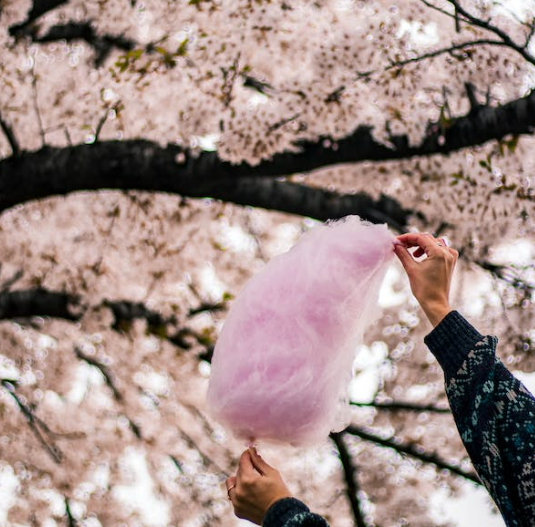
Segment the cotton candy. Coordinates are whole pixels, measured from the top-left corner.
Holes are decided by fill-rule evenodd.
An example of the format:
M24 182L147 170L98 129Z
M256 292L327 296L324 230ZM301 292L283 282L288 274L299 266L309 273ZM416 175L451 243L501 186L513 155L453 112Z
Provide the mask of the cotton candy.
M356 216L349 216L341 220L316 227L305 233L290 251L272 259L263 270L249 281L233 303L215 347L208 393L208 405L213 416L236 436L249 441L264 440L297 444L312 444L324 440L331 431L341 430L346 426L349 409L347 394L355 352L366 329L378 316L378 294L384 275L393 257L394 238L385 225L372 225Z

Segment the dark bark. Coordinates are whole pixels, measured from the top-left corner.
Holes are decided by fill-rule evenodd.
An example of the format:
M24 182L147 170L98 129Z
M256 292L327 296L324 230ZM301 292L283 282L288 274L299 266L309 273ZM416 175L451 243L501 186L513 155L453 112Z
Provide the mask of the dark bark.
M94 358L84 353L79 347L75 346L74 348L74 352L77 358L98 369L104 377L106 384L112 392L114 397L117 401L122 401L123 397L116 385L115 382L114 376L110 369L106 365Z
M169 323L176 323L176 320L169 320L165 319L158 313L148 309L144 304L125 301L113 301L105 300L102 304L111 310L114 316L114 322L111 327L115 330L123 329L124 323L128 324L137 319L141 319L146 320L149 327L161 327L165 326Z
M118 142L113 141L62 148L45 148L33 153L24 153L15 158L10 158L0 162L0 211L31 200L83 190L116 189L173 193L193 197L211 197L244 205L249 205L283 211L319 219L336 218L349 214L357 214L373 222L387 222L393 229L402 230L406 225L411 211L402 209L394 200L384 197L376 201L365 194L345 195L283 181L242 177L237 179L232 173L245 176L248 171L255 173L257 168L243 165L236 166L220 161L215 153L204 153L197 157L190 156L175 144L164 148L150 142L138 140ZM176 163L177 155L187 155L184 163Z
M344 432L337 433L331 433L330 437L336 446L338 451L344 474L344 479L346 483L346 493L351 506L356 527L370 527L366 521L361 509L359 498L358 496L359 488L357 477L357 469L351 456L344 442Z
M98 67L102 65L114 48L123 51L130 51L136 47L136 42L121 35L98 34L89 22L78 23L72 22L60 25L56 25L50 28L48 32L42 36L32 35L32 41L36 43L44 43L64 40L68 42L80 40L84 41L94 49L95 53L95 66Z
M16 403L18 408L25 418L28 425L34 435L45 451L46 451L56 464L60 464L64 457L62 452L53 442L49 436L58 435L53 433L44 422L37 417L31 407L20 398L16 392L17 382L7 379L0 379L0 385L9 393Z
M0 293L0 319L28 318L35 316L42 316L55 317L73 321L79 320L80 316L76 311L78 304L78 298L72 295L60 292L48 291L41 288L34 289Z
M391 411L398 412L396 411L423 412L440 413L447 414L451 413L451 409L439 407L432 405L424 405L394 401L387 403L376 402L366 403L360 403L351 401L350 405L361 407L369 407L380 410Z
M286 181L281 181L274 179L242 178L233 180L229 179L215 183L209 195L218 199L238 204L264 208L270 210L277 210L324 221L330 219L336 219L352 214L357 214L362 218L373 223L386 223L394 230L401 232L406 230L409 218L413 211L402 208L396 200L383 195L377 200L372 199L367 193L343 194Z
M432 464L441 469L448 470L453 473L481 485L479 478L473 473L465 471L456 466L445 461L433 453L426 453L413 444L405 443L394 437L387 438L383 438L356 426L348 426L345 431L350 434L383 447L392 449L401 454L408 455L423 462Z
M68 3L68 0L35 0L30 11L28 13L27 19L23 22L19 24L11 26L9 29L9 33L13 36L19 36L25 33L32 24L40 17L46 13Z
M12 150L13 156L17 156L20 151L20 147L17 139L11 126L3 119L0 114L0 128L4 134Z
M152 142L141 140L98 142L94 144L60 148L47 147L35 152L25 152L0 162L0 211L31 200L83 190L115 189L173 193L194 197L212 197L240 204L269 208L321 219L337 217L350 213L358 214L372 221L385 221L394 227L405 226L411 211L405 211L392 200L375 202L366 194L341 195L323 190L268 178L285 176L343 163L353 163L366 160L381 161L448 153L510 135L531 134L535 126L535 92L497 108L483 107L453 121L448 128L430 125L428 134L418 146L409 146L405 136L391 138L395 146L381 144L375 140L369 127L360 126L349 136L337 142L335 148L324 146L324 140L299 142L300 152L278 154L256 166L230 164L219 159L217 153L205 152L196 157L177 145L169 145L164 148Z

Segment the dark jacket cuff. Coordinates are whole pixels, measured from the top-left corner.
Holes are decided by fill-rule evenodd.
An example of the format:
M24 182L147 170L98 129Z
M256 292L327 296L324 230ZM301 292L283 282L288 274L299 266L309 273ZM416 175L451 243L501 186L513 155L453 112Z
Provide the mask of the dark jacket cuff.
M279 500L272 505L267 512L263 521L263 527L280 527L284 525L294 516L300 513L309 512L309 508L302 502L294 498L284 498Z
M448 378L455 375L462 365L470 351L474 349L476 343L480 341L484 338L461 314L456 311L452 311L436 326L430 334L425 337L424 342L436 358L443 369L445 374Z

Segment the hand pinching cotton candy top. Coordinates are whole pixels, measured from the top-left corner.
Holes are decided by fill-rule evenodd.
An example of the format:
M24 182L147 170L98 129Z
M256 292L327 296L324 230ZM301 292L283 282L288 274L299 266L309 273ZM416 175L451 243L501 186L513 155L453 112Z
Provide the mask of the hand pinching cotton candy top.
M262 271L251 279L233 303L215 348L208 394L208 404L215 418L240 438L248 440L267 440L297 444L311 444L325 439L331 431L340 430L345 426L348 412L347 393L355 351L365 330L378 316L378 293L387 268L393 257L393 236L385 225L371 225L354 215L342 220L319 226L307 232L291 250L271 260Z

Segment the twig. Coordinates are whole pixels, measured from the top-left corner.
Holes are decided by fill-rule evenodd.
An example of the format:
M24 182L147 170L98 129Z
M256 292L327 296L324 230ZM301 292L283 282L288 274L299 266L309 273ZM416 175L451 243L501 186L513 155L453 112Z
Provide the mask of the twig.
M183 430L179 429L180 434L190 449L191 448L196 450L201 458L203 465L208 466L213 466L218 473L228 476L227 471L221 467L213 460L209 456L203 452L193 439L192 437Z
M122 401L123 397L117 388L114 381L113 376L108 367L97 360L85 354L79 347L75 346L74 349L74 353L79 359L96 368L101 372L105 380L106 384L112 392L114 397L117 401Z
M0 285L0 294L3 293L8 292L12 285L13 285L24 275L24 271L20 268L19 270L15 272L13 276L5 281L4 283Z
M99 138L100 134L101 131L108 118L111 108L107 107L105 112L97 124L95 131L94 138L94 142L97 142Z
M465 82L464 84L470 106L472 112L478 110L481 106L478 101L477 99L475 86L471 83L469 82Z
M465 471L441 459L435 454L425 454L412 445L401 442L395 437L385 438L372 434L358 427L352 425L346 428L346 432L383 447L392 449L401 454L406 454L426 463L432 464L441 469L448 470L457 475L481 485L479 478L473 473Z
M424 412L441 413L448 414L452 412L449 408L442 408L431 405L421 405L409 403L399 402L381 403L377 402L365 403L350 401L350 405L361 407L370 407L382 410L391 411L401 411Z
M489 21L484 21L473 15L463 8L457 0L446 0L454 7L456 14L463 17L465 22L490 32L499 37L502 41L504 45L515 51L531 64L535 65L535 56L532 55L525 46L518 45L507 33ZM420 0L430 7L431 7L430 3L425 0Z
M336 433L331 433L330 437L338 449L339 457L343 468L345 483L346 481L346 491L357 527L371 527L366 521L361 509L360 503L358 495L359 491L357 476L357 469L353 461L343 440L344 432L340 432Z
M40 133L41 141L41 146L44 147L46 143L45 142L45 133L44 129L40 110L38 101L37 78L35 71L35 64L33 63L31 68L32 78L33 103L38 123Z
M302 114L300 112L295 114L290 117L281 120L268 127L267 133L268 135L274 131L275 131L285 125L292 122L296 119Z
M209 312L219 311L223 311L226 307L226 302L219 302L215 303L203 302L196 308L190 308L188 312L188 318L204 312L211 311Z
M530 25L529 27L529 31L526 37L526 40L524 46L526 49L530 44L532 39L535 33L535 18Z
M232 65L228 69L224 68L220 68L223 75L224 83L222 90L223 92L223 103L226 108L229 107L232 100L232 94L235 81L239 73L239 62L241 54L239 51Z
M60 464L63 458L63 454L60 449L55 446L48 443L44 437L39 427L43 428L43 432L50 434L50 429L39 419L35 415L29 406L26 405L17 394L15 389L16 385L15 381L7 379L1 379L0 384L2 385L15 401L19 409L26 419L31 430L39 442L45 450L51 457L55 463Z
M357 73L357 78L365 78L375 74L393 70L391 69L401 68L407 65L420 62L428 59L437 57L446 53L451 54L469 47L488 45L494 46L509 47L507 44L500 40L482 39L478 39L456 44L449 47L422 54L412 58L394 62L385 68L366 71Z
M182 463L178 460L178 458L173 455L169 455L169 457L173 463L180 473L184 474L184 471L182 467Z
M11 148L13 156L18 156L20 153L20 146L12 128L0 115L0 126Z
M456 12L453 14L437 6L426 0L420 0L422 3L431 9L436 11L455 20L456 25L459 21L458 13Z
M515 276L512 269L504 265L493 264L489 262L480 260L474 260L473 262L482 268L508 284L527 293L531 293L535 292L535 284L528 283Z
M70 508L70 501L65 495L65 508L67 524L67 527L77 527L77 522L75 518L73 517L72 512Z
M67 127L64 127L64 132L68 145L72 147L73 145L72 139L69 132Z

